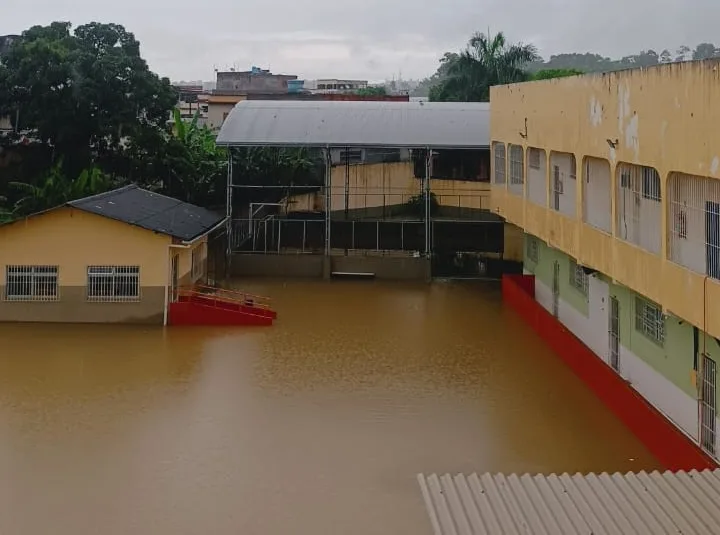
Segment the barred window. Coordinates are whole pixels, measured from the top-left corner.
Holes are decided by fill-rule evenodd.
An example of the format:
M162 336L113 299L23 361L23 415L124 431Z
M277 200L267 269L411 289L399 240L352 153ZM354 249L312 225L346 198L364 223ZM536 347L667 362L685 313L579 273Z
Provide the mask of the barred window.
M499 184L505 184L506 180L506 153L505 144L498 142L493 142L494 164L494 183Z
M523 149L520 145L510 145L510 183L513 184L522 185L524 181Z
M643 335L660 346L664 346L665 328L665 317L662 312L661 308L657 305L641 297L636 296L635 301L635 329Z
M359 164L363 163L363 153L362 149L344 149L339 151L339 156L341 163L355 164Z
M537 264L539 259L538 243L536 238L532 237L528 237L526 243L526 255L528 259Z
M570 285L582 293L583 295L588 296L589 290L589 277L582 267L578 265L575 261L571 260L569 262L569 279Z
M139 266L89 266L87 273L87 298L91 301L111 302L116 301L129 301L138 300L140 296Z
M26 265L8 265L6 269L6 280L5 299L16 301L53 301L58 299L58 266Z
M539 170L541 166L541 150L536 148L528 148L528 168Z

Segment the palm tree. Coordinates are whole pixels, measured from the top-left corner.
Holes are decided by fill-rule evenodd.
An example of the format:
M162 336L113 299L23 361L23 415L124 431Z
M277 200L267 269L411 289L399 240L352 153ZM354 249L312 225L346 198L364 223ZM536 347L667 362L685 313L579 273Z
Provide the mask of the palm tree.
M26 215L58 206L70 201L107 191L112 185L110 178L97 168L93 167L83 170L77 178L73 180L68 178L62 170L62 157L56 163L39 182L39 185L21 182L10 182L10 186L26 194L18 201L10 212L5 211L5 218L10 219L15 216Z
M527 64L540 58L535 46L526 44L508 44L503 33L499 32L492 37L483 33L475 33L469 41L466 49L453 59L448 66L446 79L430 93L431 100L454 101L476 101L485 102L489 101L490 86L524 81L530 78L524 68Z

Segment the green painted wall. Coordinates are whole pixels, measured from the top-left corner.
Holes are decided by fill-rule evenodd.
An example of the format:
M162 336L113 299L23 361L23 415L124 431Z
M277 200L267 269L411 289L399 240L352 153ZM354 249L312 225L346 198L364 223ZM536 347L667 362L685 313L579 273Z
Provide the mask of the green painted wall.
M662 347L635 329L635 292L623 286L614 283L602 274L601 277L609 286L610 295L618 299L620 310L620 343L682 390L693 398L697 397L697 389L693 382L694 358L693 326L672 315L666 316L665 329L665 340ZM551 248L541 240L525 234L524 266L527 271L534 274L537 279L548 287L552 287L553 262L558 260L560 268L560 298L586 316L589 308L587 299L569 283L569 265L570 257L558 250ZM714 338L699 331L699 351L705 351L720 366L720 345ZM534 239L538 244L538 263L534 262L528 258L528 241ZM720 400L720 376L716 382L718 400Z
M618 300L620 311L620 343L686 393L692 397L696 397L696 389L693 383L693 377L694 347L692 326L671 315L667 316L665 322L665 338L663 347L635 329L635 301L636 293L623 286L610 284L610 295Z
M549 288L552 288L553 270L554 262L557 261L559 265L560 298L586 317L589 313L588 297L570 284L570 257L560 251L550 247L540 239L525 234L524 250L523 254L524 268ZM538 245L538 263L534 262L528 258L528 241L535 239Z

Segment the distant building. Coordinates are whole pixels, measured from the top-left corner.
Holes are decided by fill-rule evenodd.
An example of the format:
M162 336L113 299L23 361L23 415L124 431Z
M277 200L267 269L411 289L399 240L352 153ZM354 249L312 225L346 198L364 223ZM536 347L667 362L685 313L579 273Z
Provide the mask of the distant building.
M328 79L318 79L316 80L306 81L304 88L312 93L324 93L328 94L337 93L352 93L362 89L367 89L369 85L367 80Z
M174 86L178 93L178 102L176 106L179 110L182 118L186 120L191 120L197 115L199 124L203 124L207 123L208 107L202 85L187 85L175 84ZM170 121L175 120L171 115Z
M288 93L288 82L299 79L297 75L272 74L269 70L256 67L252 67L250 71L236 72L238 71L217 72L216 92L228 92L249 93L253 92L272 93Z

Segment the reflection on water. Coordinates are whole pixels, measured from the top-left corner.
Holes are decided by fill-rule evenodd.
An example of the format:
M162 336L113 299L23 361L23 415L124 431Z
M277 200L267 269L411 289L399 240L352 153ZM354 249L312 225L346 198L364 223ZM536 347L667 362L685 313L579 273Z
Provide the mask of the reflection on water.
M161 329L112 326L0 325L0 533L5 534L299 534L431 534L415 475L419 472L521 472L627 470L660 467L647 451L503 304L495 287L452 284L414 285L364 282L262 282L244 287L273 297L280 318L272 329L194 328Z

